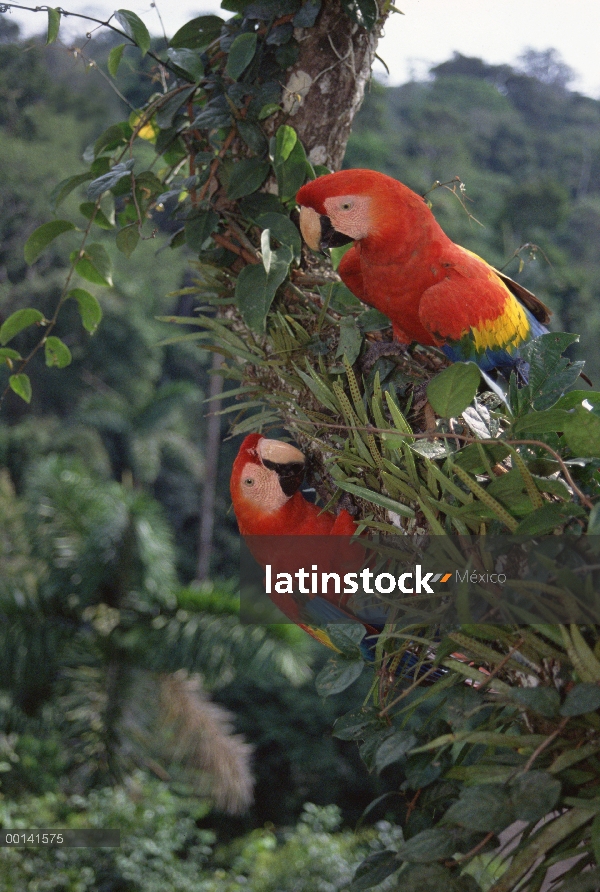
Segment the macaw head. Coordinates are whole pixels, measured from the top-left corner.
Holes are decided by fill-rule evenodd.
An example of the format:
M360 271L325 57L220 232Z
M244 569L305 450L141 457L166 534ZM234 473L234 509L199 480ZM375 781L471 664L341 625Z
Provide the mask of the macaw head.
M407 194L418 200L416 195L396 180L376 171L357 169L352 169L326 175L304 185L297 194L297 201L300 207L300 228L304 239L311 249L317 251L362 240L373 235L383 234L387 225L393 220L393 209L398 206L398 192L406 202Z
M299 489L304 476L305 460L303 453L290 444L282 441L266 438L259 434L251 434L245 438L234 462L230 482L232 500L238 523L246 525L245 518L257 519L261 515L273 515L287 503Z

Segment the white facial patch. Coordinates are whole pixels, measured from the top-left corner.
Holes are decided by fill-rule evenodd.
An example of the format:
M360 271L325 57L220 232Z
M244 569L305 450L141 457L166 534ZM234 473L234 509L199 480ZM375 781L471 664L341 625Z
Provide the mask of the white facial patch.
M334 229L343 234L355 240L359 240L366 237L371 229L370 209L371 201L371 196L362 194L327 197L324 201L324 207Z
M257 510L267 513L271 513L280 509L289 499L281 488L277 472L248 461L244 466L240 482L241 493L244 498L256 506Z

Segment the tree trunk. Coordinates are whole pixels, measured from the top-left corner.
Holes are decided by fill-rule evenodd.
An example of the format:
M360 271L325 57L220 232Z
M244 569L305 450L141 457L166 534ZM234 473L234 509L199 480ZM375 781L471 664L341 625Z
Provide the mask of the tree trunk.
M300 44L300 55L298 61L290 70L284 89L283 105L287 123L294 127L307 150L310 161L337 171L341 166L353 119L362 102L382 28L387 14L383 15L372 32L352 22L344 10L340 0L325 0L314 27L305 29L296 29L295 35ZM280 118L274 122L275 128L282 122Z

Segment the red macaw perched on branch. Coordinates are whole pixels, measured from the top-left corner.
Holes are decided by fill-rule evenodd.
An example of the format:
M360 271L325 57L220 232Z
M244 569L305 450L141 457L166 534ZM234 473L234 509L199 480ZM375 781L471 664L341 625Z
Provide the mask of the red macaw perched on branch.
M379 310L391 320L396 341L407 344L415 340L420 344L440 347L450 360L474 361L484 372L496 369L508 374L515 368L521 380L527 381L528 365L520 359L519 349L531 339L545 333L550 311L538 298L474 254L451 241L438 224L423 198L393 178L371 170L352 169L326 175L304 185L296 195L300 210L300 227L306 243L314 250L354 243L342 259L338 271L345 284L360 299Z
M231 496L239 528L257 562L264 567L268 564L290 571L297 567L310 567L313 563L323 570L334 570L339 573L348 569L356 573L364 565L368 553L364 545L350 540L355 534L357 525L348 512L343 510L336 516L305 500L299 490L304 475L305 459L303 453L290 444L266 438L259 434L251 434L244 439L233 465L230 481ZM385 603L365 606L364 612L353 612L348 605L351 595L307 593L301 600L292 592L278 593L276 587L268 596L289 619L323 644L337 651L329 635L321 626L336 623L361 624L365 632L360 648L365 659L373 661L376 640L386 621L387 609ZM415 654L406 652L395 667L396 674L408 674L419 661Z

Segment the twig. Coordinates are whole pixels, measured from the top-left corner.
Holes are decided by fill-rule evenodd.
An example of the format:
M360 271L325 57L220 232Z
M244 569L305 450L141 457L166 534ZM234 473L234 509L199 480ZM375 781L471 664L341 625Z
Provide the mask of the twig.
M561 721L556 729L537 747L528 760L523 769L523 773L527 772L531 767L537 758L550 744L555 738L559 736L570 719L570 716L566 716Z

